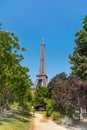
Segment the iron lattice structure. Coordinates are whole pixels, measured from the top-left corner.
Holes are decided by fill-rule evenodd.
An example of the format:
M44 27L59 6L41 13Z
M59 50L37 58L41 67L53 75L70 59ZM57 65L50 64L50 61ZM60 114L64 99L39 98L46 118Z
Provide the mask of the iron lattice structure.
M37 75L36 76L36 84L35 82L36 86L35 84L36 87L41 86L45 86L46 87L48 83L47 81L48 77L46 74L45 63L45 58L44 53L45 45L44 41L42 41L41 48L41 55L40 62L39 71Z

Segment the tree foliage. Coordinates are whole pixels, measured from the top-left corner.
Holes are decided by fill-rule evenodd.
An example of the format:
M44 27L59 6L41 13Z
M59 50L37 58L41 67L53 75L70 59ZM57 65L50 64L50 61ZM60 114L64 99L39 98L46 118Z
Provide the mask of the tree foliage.
M81 30L76 33L76 37L75 41L76 45L74 48L74 50L73 54L69 55L70 61L70 62L72 65L71 70L72 68L72 73L76 75L81 79L87 82L87 17L86 15L83 22L83 26Z
M46 102L47 103L46 108L46 114L47 116L51 116L51 114L55 111L57 111L57 104L55 100L51 99L47 99Z
M40 109L46 109L46 104L47 104L45 100L46 98L47 100L48 95L48 91L47 87L43 87L39 86L38 88L37 86L37 89L34 95L33 106L34 104L35 109L39 110Z
M58 107L57 108L59 112L63 114L67 114L71 116L72 116L72 115L75 111L75 107L78 107L76 106L80 107L84 105L86 105L87 101L86 103L86 98L85 93L87 93L87 84L84 82L80 80L79 80L77 76L74 75L69 77L68 76L67 80L61 80L58 78L55 80L53 81L52 79L52 83L51 86L52 84L51 88L53 89L50 89L50 83L48 86L48 91L49 89L51 90L47 92L50 92L51 98L51 99L55 100L58 105Z
M20 45L18 38L15 35L15 34L8 31L0 30L0 96L3 100L4 101L2 104L2 100L0 100L0 104L4 106L5 107L7 106L14 101L18 101L19 103L19 104L23 105L25 101L26 101L30 100L31 96L30 88L31 84L31 81L28 75L29 69L25 67L20 65L20 63L23 59L23 55L21 55L21 51L23 51L27 49L25 48L21 48Z
M56 87L55 86L56 81L66 81L67 79L67 74L66 76L65 72L61 72L63 73L58 74L51 79L48 85L48 89L49 93L47 94L49 94L49 98L51 98L52 94L52 90Z

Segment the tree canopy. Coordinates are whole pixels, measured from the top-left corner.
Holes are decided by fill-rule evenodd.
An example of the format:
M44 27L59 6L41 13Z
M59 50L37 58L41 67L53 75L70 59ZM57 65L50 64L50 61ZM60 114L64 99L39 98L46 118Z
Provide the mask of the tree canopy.
M58 74L51 79L48 85L49 97L53 96L52 95L51 91L52 93L52 91L55 87L56 80L57 81L66 81L67 79L67 74L64 73L66 72L61 72L63 73Z
M21 55L21 51L27 50L25 49L27 48L22 48L20 45L18 38L16 37L14 33L12 33L9 31L0 30L0 97L4 100L0 100L0 105L3 105L5 108L10 103L14 101L18 101L19 103L19 104L23 105L26 100L30 100L31 94L30 89L31 85L31 81L28 74L29 70L29 69L21 65L20 63L23 59L23 55Z
M46 103L45 99L49 98L48 97L48 91L47 87L43 87L39 86L38 88L37 86L37 89L34 95L33 106L34 104L35 109L39 110L40 109L46 109Z
M83 26L81 30L76 33L76 37L75 41L76 45L74 48L74 50L73 54L69 55L70 61L70 62L72 65L71 70L72 68L72 74L78 75L77 76L81 79L87 82L87 17L86 15L83 22Z
M57 105L57 110L61 112L59 113L66 114L67 114L71 116L75 111L75 107L79 107L80 108L81 106L85 106L87 102L86 99L87 87L87 83L86 83L81 80L79 80L79 78L75 75L70 76L65 79L67 80L61 79L58 78L60 74L58 74L56 78L55 76L50 82L48 85L48 94L49 94L51 99L55 100Z

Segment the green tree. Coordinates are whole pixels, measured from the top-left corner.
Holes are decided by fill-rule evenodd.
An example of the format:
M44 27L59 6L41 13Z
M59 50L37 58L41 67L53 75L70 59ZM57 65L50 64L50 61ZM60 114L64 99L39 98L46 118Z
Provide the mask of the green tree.
M48 85L48 91L49 97L50 99L52 95L52 91L55 87L56 80L57 81L67 81L67 74L64 73L66 72L61 72L63 73L58 74L51 79Z
M14 101L18 101L22 106L22 108L25 103L25 102L30 100L31 98L30 85L31 87L31 81L28 75L29 69L25 67L20 65L20 63L23 59L23 55L21 55L21 52L27 49L25 48L21 48L20 45L18 38L15 35L15 34L8 31L0 30L0 95L2 98L4 102L3 101L3 106L7 108L11 102L12 103ZM0 103L1 105L2 103L2 102Z
M40 109L46 109L46 104L47 104L45 100L48 96L48 91L47 87L43 87L39 86L38 88L37 86L37 89L34 95L34 99L33 104L35 108L35 109L39 110Z
M77 75L81 79L87 82L87 17L86 15L83 22L83 26L81 30L76 33L76 40L75 38L76 46L75 45L74 50L73 54L69 55L70 61L70 62L72 65L71 70L72 68L72 74Z

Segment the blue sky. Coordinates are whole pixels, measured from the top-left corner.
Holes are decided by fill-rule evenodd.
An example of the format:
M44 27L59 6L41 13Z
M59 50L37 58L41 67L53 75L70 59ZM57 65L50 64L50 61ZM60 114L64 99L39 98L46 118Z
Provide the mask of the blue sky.
M68 74L71 72L70 67L68 55L73 53L73 48L75 45L74 41L75 37L75 33L82 28L82 24L84 16L87 14L87 0L81 1L83 0L0 0L0 22L1 20L3 26L1 27L5 30L8 30L15 33L18 37L20 41L21 46L28 48L27 52L24 52L24 59L21 64L29 68L30 70L29 74L33 82L35 82L35 78L39 68L40 56L41 44L43 37L45 42L46 45L45 50L46 68L46 72L48 76L48 80L49 80L57 74L63 72L67 73Z

